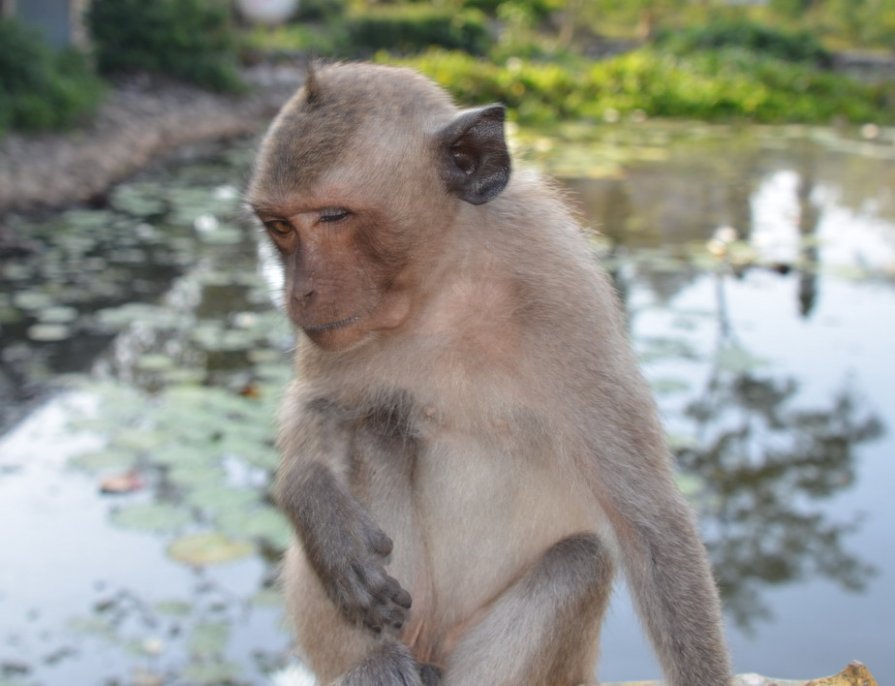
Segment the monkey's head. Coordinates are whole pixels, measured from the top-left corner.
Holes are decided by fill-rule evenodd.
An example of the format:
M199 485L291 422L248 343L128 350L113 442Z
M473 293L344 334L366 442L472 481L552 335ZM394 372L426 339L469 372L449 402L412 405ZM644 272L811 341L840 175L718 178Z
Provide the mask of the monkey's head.
M443 242L450 234L462 204L481 205L497 197L509 181L510 161L503 133L504 107L497 105L460 111L439 87L413 71L373 65L336 65L309 72L306 84L282 109L263 141L247 198L281 256L285 274L285 302L289 316L319 348L341 350L367 340L371 335L400 327L412 314L425 290L420 287L427 273L436 268Z

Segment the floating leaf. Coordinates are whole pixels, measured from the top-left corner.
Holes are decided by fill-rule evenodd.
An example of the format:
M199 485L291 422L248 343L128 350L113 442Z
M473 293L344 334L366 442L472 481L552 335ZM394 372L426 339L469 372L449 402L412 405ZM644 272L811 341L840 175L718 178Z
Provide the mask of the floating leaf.
M667 395L689 391L692 385L684 379L668 377L664 377L651 380L650 384L654 392L659 395Z
M43 292L37 291L22 291L17 293L13 297L13 304L20 309L29 310L40 310L52 306L55 301L51 296Z
M59 324L71 322L78 318L79 314L77 309L69 306L54 306L39 311L37 314L39 320L44 323L57 323Z
M165 202L159 197L160 187L156 184L144 183L118 186L112 193L110 199L110 206L138 217L162 213L165 209Z
M235 540L219 533L212 532L185 536L174 541L167 549L168 555L173 559L192 566L202 566L229 562L252 555L254 551L254 546L246 541Z
M111 514L111 521L118 526L144 531L159 532L171 532L179 530L192 521L192 516L187 510L173 505L162 503L144 503L114 510Z
M69 460L68 464L75 468L90 472L95 472L113 469L123 469L132 466L137 457L131 452L113 448L96 452L87 453L74 457Z
M191 610L191 606L189 603L182 601L171 600L157 602L154 609L160 614L176 617L183 617L188 616Z
M69 326L62 324L48 324L35 324L28 328L27 335L31 340L39 342L50 342L61 341L70 338L72 332Z
M216 512L236 511L240 512L259 502L259 494L253 489L238 489L214 483L210 483L190 490L186 497L189 503L205 511Z
M721 349L717 356L717 362L720 368L729 372L736 374L746 373L752 371L758 367L766 365L769 362L765 359L754 356L742 346L735 344L731 344Z
M188 665L183 674L185 683L194 684L198 686L215 686L226 683L234 683L241 672L241 667L237 664L230 662L205 662Z
M175 361L166 355L155 353L151 353L142 356L136 362L136 367L142 371L149 372L157 372L169 370L176 365Z
M254 606L259 607L273 608L282 607L283 603L282 593L278 590L273 588L264 588L255 594L250 601Z
M271 506L261 506L248 512L240 510L231 510L224 512L216 518L218 526L227 533L244 538L262 539L277 548L285 549L291 540L292 532L284 517Z
M221 621L216 623L201 623L195 627L189 641L189 649L193 656L201 658L207 658L224 653L229 636L229 626Z

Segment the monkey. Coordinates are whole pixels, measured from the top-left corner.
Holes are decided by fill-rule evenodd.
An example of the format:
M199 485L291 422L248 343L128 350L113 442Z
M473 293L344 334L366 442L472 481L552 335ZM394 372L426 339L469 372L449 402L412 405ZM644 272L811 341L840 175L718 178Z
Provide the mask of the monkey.
M321 684L348 686L573 686L594 682L601 624L617 569L623 570L669 686L719 686L729 683L730 669L716 588L691 509L674 483L672 462L651 393L637 366L618 300L562 193L530 171L513 171L505 134L505 108L498 103L461 110L439 86L411 69L357 63L318 65L273 121L262 140L246 193L247 204L283 264L285 312L297 331L295 375L282 404L278 445L282 458L273 487L274 499L293 527L296 539L284 556L282 583L299 653Z

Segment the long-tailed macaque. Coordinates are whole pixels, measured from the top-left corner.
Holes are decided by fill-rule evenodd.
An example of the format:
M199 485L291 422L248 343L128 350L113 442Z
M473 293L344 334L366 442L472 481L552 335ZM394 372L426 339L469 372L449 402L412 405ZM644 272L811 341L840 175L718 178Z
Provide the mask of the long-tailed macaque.
M670 686L720 686L730 681L718 597L690 509L675 486L668 452L649 390L637 369L611 284L595 263L575 219L558 194L532 174L511 174L500 104L459 111L441 89L413 71L380 66L346 64L319 68L279 113L261 147L247 199L283 260L287 314L301 332L297 355L297 379L287 393L281 419L281 464L274 495L295 529L297 541L286 556L283 580L301 655L322 683L349 686L572 686L593 681L600 628L617 562L621 563Z

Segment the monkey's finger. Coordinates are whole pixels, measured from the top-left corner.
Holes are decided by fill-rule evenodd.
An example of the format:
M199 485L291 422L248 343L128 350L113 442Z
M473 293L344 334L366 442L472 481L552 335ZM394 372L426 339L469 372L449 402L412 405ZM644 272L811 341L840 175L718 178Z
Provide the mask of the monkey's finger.
M383 608L383 619L385 624L395 630L400 630L403 626L405 622L407 612L404 608L393 605L387 608Z
M386 580L387 586L386 591L389 598L396 604L406 610L410 608L412 604L412 597L404 588L400 586L399 582L390 576Z
M397 605L399 605L406 610L410 609L410 606L413 601L409 594L394 577L389 576L383 569L381 581L380 579L373 590L376 596L390 600Z
M375 530L369 537L369 544L374 553L380 556L385 557L391 553L393 548L393 542L385 533L380 530Z

